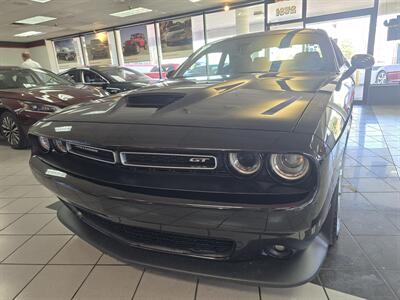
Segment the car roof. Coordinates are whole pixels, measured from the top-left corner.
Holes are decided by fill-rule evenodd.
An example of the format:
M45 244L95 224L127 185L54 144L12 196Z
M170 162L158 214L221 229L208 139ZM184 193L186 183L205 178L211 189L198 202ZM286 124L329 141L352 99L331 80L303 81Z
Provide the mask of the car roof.
M323 30L321 29L283 29L281 30L265 31L240 35L220 40L207 44L210 45L216 45L220 43L225 42L229 40L238 40L246 38L255 37L259 37L275 35L279 35L291 33L312 33L321 35L327 37L325 38L329 38L328 34Z

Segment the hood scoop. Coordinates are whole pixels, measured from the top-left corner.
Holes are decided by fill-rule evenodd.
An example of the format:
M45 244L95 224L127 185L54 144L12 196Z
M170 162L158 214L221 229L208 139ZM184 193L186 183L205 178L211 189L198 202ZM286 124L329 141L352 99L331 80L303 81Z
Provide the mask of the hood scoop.
M166 94L141 94L133 95L129 96L126 100L126 107L139 108L151 108L160 109L169 105L184 97L186 95L182 93L168 93Z

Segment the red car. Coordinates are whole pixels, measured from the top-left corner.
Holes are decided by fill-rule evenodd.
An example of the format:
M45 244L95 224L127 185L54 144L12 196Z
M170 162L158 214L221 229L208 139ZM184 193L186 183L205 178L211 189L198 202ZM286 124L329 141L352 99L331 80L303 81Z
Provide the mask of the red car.
M56 112L67 106L84 102L104 97L108 94L99 89L87 86L75 86L69 81L64 79L49 71L41 69L25 69L17 67L0 67L0 134L12 148L19 149L28 147L27 132L31 125L49 114Z
M160 75L159 68L157 65L147 64L136 64L132 63L134 64L126 64L125 66L132 69L140 72L154 79L160 79ZM179 64L163 64L161 67L161 71L162 79L168 78L167 77L167 73L171 71L176 71L179 66Z
M147 43L145 35L142 33L138 33L131 35L131 38L124 43L123 51L124 55L126 55L139 54L142 48L147 50Z

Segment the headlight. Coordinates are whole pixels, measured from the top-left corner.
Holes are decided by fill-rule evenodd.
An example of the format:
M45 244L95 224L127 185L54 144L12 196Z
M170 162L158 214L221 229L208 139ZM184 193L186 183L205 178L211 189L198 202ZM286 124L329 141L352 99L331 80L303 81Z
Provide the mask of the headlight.
M39 103L29 102L21 102L24 107L24 111L39 112L52 113L57 111L61 109L57 106L44 104Z
M49 139L45 137L41 136L39 136L38 139L39 143L42 148L43 151L48 152L50 151L51 147Z
M274 173L280 177L286 180L295 181L293 180L298 180L306 176L309 172L310 166L308 159L302 155L298 154L272 154L270 158L270 166Z
M242 175L252 175L256 173L261 169L262 163L262 156L258 153L245 152L241 152L239 153L230 153L228 158L231 166L235 171Z
M57 151L62 153L66 153L67 151L66 143L64 141L56 139L57 140L53 140L54 146Z

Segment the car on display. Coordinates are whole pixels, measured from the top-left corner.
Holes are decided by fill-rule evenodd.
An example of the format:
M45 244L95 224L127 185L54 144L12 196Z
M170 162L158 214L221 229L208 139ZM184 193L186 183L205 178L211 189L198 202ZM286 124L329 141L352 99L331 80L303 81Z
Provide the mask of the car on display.
M93 60L98 59L104 59L109 57L109 47L107 42L104 42L99 39L92 39L90 43L90 51L91 57Z
M41 69L25 69L17 67L0 67L0 134L13 149L27 148L28 144L27 134L29 127L37 121L50 114L58 111L67 106L101 98L107 95L101 89L83 86L75 86L68 81L47 70Z
M132 35L131 35L130 39L126 41L125 42L123 46L123 54L127 56L130 55L135 55L140 53L141 49L147 50L147 43L145 35L142 33L137 33Z
M322 30L301 29L274 31L243 35L206 45L184 62L170 79L154 86L114 96L113 100L95 104L83 104L64 110L37 123L31 128L29 137L32 144L31 169L38 181L55 193L64 204L57 213L61 222L79 236L104 252L126 262L195 274L282 287L300 285L310 280L317 274L330 245L334 244L339 233L339 210L341 171L350 128L355 85L352 75L355 70L373 67L373 56L358 54L348 63L337 46ZM192 70L208 60L213 67L193 76Z
M57 58L60 60L68 61L72 61L76 59L76 52L72 49L65 47L58 50L57 51Z
M160 70L158 66L157 65L149 64L143 64L129 63L124 65L129 68L142 73L154 79L160 79ZM161 67L161 73L162 79L163 79L167 78L167 74L170 72L175 71L179 66L179 64L170 63L168 64L162 64Z
M385 84L400 83L400 64L392 64L394 65L376 66L374 67L372 71L371 82L373 84L379 84L377 85Z
M80 83L91 86L100 87L111 94L113 94L129 90L137 89L151 84L154 81L149 77L137 71L128 68L115 66L95 66L91 67L72 68L59 74L70 80L72 80L76 83Z

